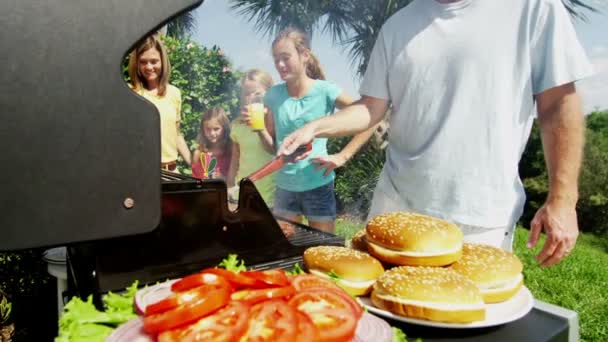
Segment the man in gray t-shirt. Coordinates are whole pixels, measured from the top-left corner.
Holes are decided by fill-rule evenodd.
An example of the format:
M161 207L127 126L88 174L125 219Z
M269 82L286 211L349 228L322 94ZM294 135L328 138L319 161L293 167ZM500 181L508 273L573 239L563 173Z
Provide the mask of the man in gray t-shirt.
M579 42L568 14L560 0L516 0L507 2L466 0L453 1L416 0L387 20L379 34L360 90L362 97L358 102L334 115L311 123L287 138L278 153L289 153L295 147L316 137L349 135L363 130L380 121L390 105L392 110L387 159L374 194L370 216L391 211L407 210L443 218L461 225L467 241L488 243L510 249L512 230L522 213L525 195L518 173L518 165L536 113L542 133L550 181L549 197L531 223L530 246L535 245L542 229L548 235L547 241L537 259L544 265L556 264L573 249L578 233L575 208L578 192L577 183L583 148L584 120L574 82L591 74L591 67Z

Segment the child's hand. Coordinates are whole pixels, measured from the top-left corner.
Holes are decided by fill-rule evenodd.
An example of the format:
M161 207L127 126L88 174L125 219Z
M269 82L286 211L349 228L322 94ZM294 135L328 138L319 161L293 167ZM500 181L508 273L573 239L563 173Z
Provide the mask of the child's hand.
M329 155L325 157L316 157L311 160L311 164L317 164L315 170L319 170L325 168L326 170L323 176L328 176L333 170L344 165L348 159L339 154L332 154L334 155Z
M240 114L243 121L249 126L251 126L251 116L248 109L248 106L245 106L241 108L241 110ZM264 106L264 114L266 115L268 112L268 108Z
M247 106L245 106L241 108L241 117L244 122L249 126L251 125L251 117L248 110Z

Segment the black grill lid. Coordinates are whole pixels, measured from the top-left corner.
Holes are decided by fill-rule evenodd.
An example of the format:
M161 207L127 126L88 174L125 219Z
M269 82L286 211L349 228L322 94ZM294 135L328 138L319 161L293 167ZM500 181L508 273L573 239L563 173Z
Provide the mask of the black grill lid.
M203 0L103 0L58 0L50 1L28 0L2 0L0 4L0 21L2 80L0 84L0 141L3 165L0 169L0 251L56 245L150 232L160 223L160 133L159 116L154 106L133 93L123 81L121 64L125 56L137 42L175 15L199 5ZM135 206L128 210L123 203L130 198Z

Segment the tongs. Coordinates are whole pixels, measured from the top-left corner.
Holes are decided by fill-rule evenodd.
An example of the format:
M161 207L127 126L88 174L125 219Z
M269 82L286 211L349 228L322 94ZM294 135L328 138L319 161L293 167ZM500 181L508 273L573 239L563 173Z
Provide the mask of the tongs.
M289 163L293 163L297 157L312 150L312 145L310 142L309 144L303 145L299 147L292 153L288 155L278 156L274 157L271 161L266 164L259 169L249 175L247 178L253 182L254 182L281 169L285 164Z

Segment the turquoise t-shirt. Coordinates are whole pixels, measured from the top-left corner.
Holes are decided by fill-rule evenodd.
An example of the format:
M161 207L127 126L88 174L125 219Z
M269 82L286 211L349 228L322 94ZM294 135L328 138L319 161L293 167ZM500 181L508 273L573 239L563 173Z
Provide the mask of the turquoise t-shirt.
M336 99L342 91L335 83L317 79L307 94L299 99L290 97L285 82L274 86L265 95L264 102L273 113L276 138L276 146L280 146L284 138L297 129L309 122L334 113ZM335 177L334 171L329 176L324 176L325 169L315 170L316 165L311 163L312 158L320 156L327 156L327 138L318 138L313 141L313 148L311 154L306 159L290 164L285 165L277 174L275 179L277 187L288 191L301 192L311 190L331 182Z

